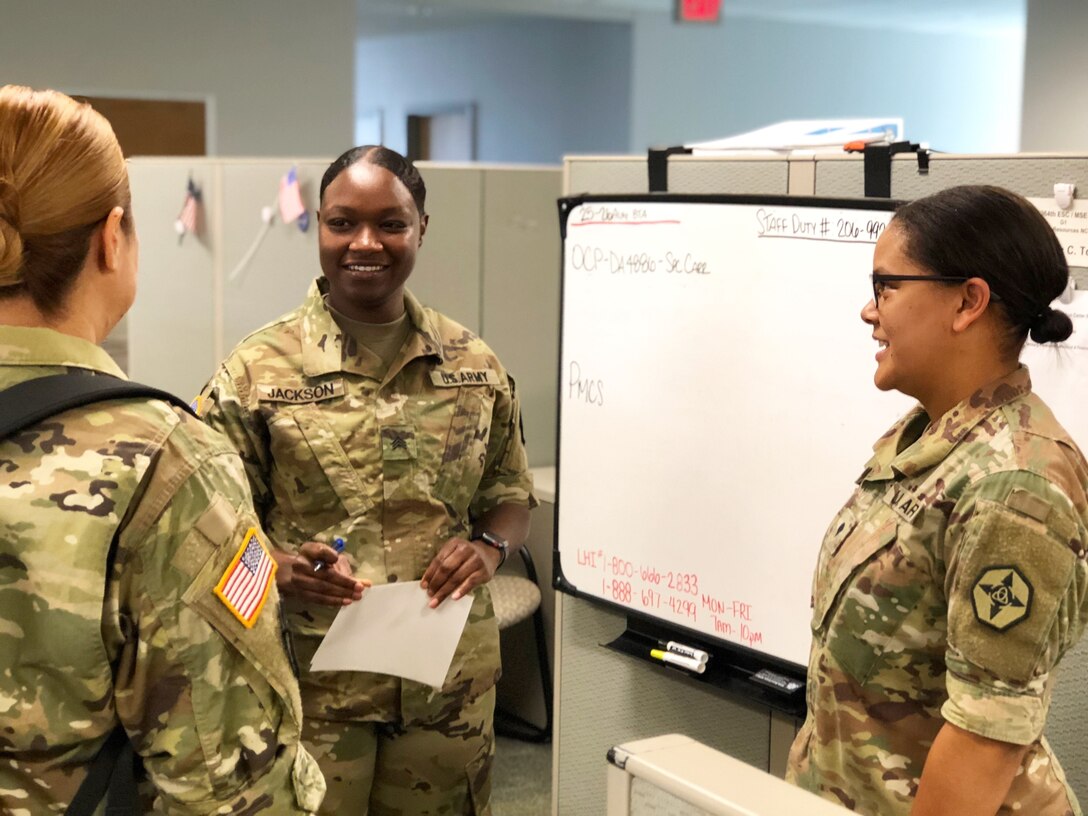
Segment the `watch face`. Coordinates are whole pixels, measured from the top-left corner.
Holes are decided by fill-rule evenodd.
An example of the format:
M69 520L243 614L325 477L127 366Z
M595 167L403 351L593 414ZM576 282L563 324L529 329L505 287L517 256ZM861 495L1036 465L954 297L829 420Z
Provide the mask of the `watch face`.
M485 532L480 535L480 539L490 546L502 550L506 550L508 546L507 541L489 532Z

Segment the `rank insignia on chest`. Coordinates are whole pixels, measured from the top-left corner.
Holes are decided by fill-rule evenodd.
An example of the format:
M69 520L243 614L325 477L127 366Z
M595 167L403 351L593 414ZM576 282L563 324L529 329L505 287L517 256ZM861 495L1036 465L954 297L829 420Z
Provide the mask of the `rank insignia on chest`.
M415 459L417 454L416 434L414 426L383 426L381 430L381 435L383 459L388 460L406 460Z
M274 581L277 565L255 528L251 527L246 533L240 547L213 591L242 624L249 629L254 625L268 596Z
M256 385L258 400L262 402L277 402L297 404L306 403L311 403L344 396L346 390L342 379L315 384L260 384Z
M454 371L441 369L431 370L430 377L433 385L437 387L449 387L490 385L495 386L499 385L499 377L497 372L491 369L482 369L478 370L463 368Z
M892 484L886 492L883 498L885 503L889 506L906 522L912 524L924 506L922 500L912 492L900 485Z
M992 566L985 569L976 581L972 591L973 608L977 619L983 624L998 631L1004 631L1028 617L1030 613L1032 596L1032 586L1017 568L1012 566Z

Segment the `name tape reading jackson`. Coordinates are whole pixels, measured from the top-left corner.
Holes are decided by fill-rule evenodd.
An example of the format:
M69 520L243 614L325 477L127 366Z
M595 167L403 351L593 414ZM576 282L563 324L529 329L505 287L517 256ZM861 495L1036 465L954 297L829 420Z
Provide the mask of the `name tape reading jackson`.
M298 387L261 384L257 385L258 400L268 402L305 403L315 402L343 396L345 392L345 387L342 380L336 380L315 385Z

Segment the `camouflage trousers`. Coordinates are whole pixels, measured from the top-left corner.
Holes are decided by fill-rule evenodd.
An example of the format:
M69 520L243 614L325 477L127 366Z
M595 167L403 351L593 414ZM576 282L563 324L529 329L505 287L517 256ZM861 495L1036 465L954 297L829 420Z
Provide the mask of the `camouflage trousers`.
M490 816L491 772L495 751L493 723L495 691L493 687L460 709L453 717L400 730L374 722L340 722L306 718L301 736L306 747L316 759L326 779L327 791L320 813L339 816Z

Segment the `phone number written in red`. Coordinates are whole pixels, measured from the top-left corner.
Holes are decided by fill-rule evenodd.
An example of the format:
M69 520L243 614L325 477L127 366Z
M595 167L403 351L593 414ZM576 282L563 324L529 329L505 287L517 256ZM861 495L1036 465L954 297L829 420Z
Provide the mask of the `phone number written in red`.
M728 639L739 641L750 647L756 647L763 642L763 634L755 625L752 605L738 600L726 601L700 591L698 573L663 570L606 553L603 549L589 550L578 548L577 553L577 565L601 572L600 595L607 600L656 613L669 610L675 617L696 623L703 621L712 624L714 633Z

